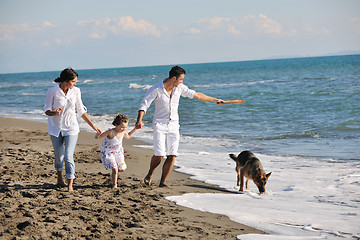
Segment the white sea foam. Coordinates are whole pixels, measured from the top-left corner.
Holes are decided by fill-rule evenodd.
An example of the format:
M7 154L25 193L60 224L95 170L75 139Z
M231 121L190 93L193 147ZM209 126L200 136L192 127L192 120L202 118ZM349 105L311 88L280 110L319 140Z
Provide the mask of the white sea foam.
M43 94L41 93L21 93L21 95L26 96L43 96Z
M130 83L129 88L132 89L142 89L147 90L153 85L141 85L134 83Z
M267 185L267 193L259 196L256 185L251 181L249 185L249 190L240 195L236 183L235 162L228 157L228 151L221 151L221 141L212 149L209 143L204 146L198 145L198 152L193 142L189 141L183 141L181 147L182 151L176 162L180 172L191 174L194 179L217 185L228 190L228 194L221 193L201 194L190 193L179 196L166 197L169 201L173 201L180 205L203 211L211 212L229 216L232 220L264 230L271 235L258 235L254 234L240 235L238 239L329 239L360 238L360 232L360 187L359 162L343 161L331 159L318 159L267 155L255 153L262 163L266 172L273 171ZM241 147L234 151L241 151Z
M95 81L91 79L87 79L85 80L80 83L86 84L87 83L91 83Z
M141 148L152 149L152 145L133 145L133 147Z

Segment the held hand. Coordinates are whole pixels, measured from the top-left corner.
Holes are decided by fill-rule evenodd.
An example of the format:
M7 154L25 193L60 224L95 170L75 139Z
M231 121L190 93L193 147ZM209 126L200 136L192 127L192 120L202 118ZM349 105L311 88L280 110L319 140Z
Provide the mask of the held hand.
M97 135L100 135L102 132L103 131L99 128L95 126L94 125L94 129L97 133Z
M99 139L100 133L98 131L95 136L95 139Z
M137 121L135 125L136 130L137 129L140 129L144 127L144 123L141 121Z

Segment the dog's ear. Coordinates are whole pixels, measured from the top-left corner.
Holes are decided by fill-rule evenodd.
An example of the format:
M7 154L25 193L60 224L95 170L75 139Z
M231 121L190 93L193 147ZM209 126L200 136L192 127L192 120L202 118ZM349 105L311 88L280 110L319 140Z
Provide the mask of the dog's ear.
M271 172L267 174L266 175L267 180L270 176L272 172Z
M233 154L229 154L230 158L231 158L236 161L237 160L237 156L236 156Z

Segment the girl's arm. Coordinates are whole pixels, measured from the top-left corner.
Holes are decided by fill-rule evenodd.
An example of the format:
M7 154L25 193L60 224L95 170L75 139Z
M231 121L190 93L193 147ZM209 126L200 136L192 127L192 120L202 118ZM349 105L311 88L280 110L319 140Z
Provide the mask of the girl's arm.
M101 133L97 132L95 136L96 139L103 138L103 137L107 137L111 134L112 134L111 130L107 130L107 131Z
M124 133L124 137L127 139L129 139L134 135L136 130L137 130L136 127L128 133L126 132Z

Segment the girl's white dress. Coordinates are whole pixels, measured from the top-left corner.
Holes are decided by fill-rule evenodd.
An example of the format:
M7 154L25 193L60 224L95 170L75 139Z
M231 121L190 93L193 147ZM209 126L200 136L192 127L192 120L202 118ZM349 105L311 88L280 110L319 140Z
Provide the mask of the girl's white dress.
M123 136L123 134L119 140L115 135L114 130L110 129L112 132L114 137L111 140L107 137L103 140L100 151L100 154L101 160L103 164L106 169L113 169L117 168L120 170L124 170L128 167L127 166L124 159L124 150L122 144Z

